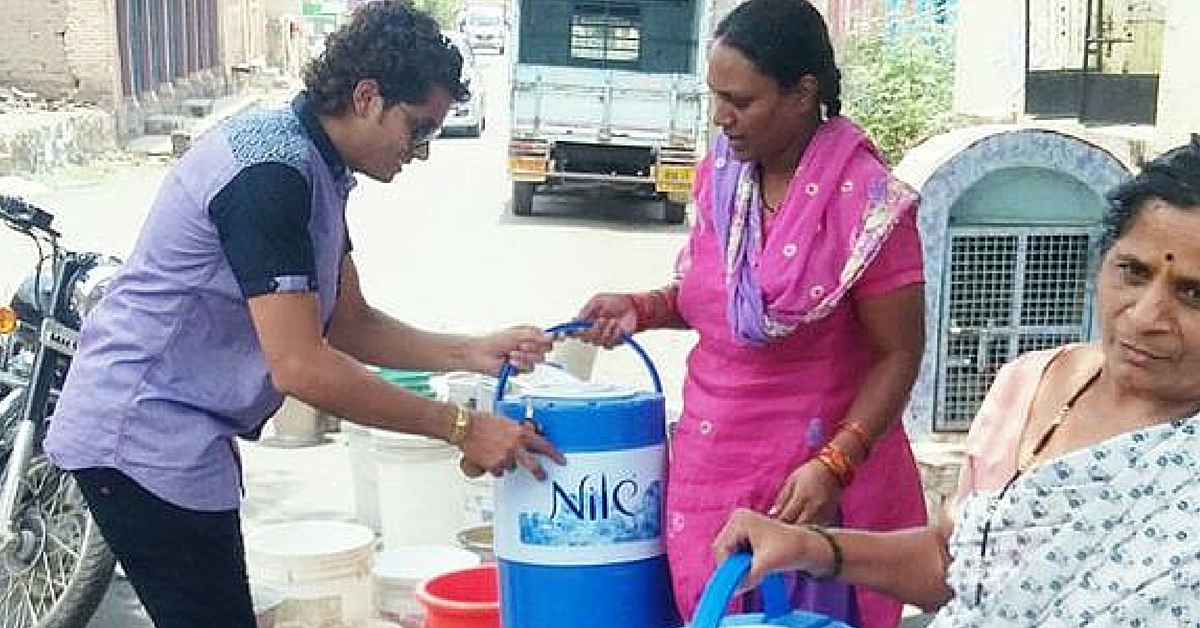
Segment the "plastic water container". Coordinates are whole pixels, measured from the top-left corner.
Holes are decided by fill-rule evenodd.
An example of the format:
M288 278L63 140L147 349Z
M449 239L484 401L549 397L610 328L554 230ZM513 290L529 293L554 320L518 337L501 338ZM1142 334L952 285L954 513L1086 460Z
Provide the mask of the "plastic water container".
M439 376L433 384L438 397L446 401L459 404L472 409L486 410L490 411L495 388L495 378L485 375L470 372L454 371Z
M495 562L493 528L491 524L482 524L480 525L470 526L458 532L457 539L459 545L477 555L482 562Z
M748 553L732 554L720 565L706 585L691 622L682 628L712 628L736 626L740 628L852 628L843 622L820 614L793 610L783 578L778 574L771 574L764 578L759 587L765 612L725 616L725 611L732 600L738 585L751 566L751 558Z
M282 590L251 582L252 607L256 620L256 628L275 628L275 620L278 609L286 599Z
M520 397L496 400L497 413L518 421L531 420L567 458L567 465L546 464L547 480L539 482L526 472L508 473L497 481L494 526L494 548L499 568L502 621L505 628L670 628L679 625L672 594L662 534L666 460L664 402L659 376L641 348L631 340L627 343L642 355L655 382L655 392L639 392L574 380L576 384L526 388ZM502 385L510 367L501 372Z
M354 515L357 522L368 527L378 534L382 532L380 516L378 477L377 465L373 448L371 429L348 421L343 424L342 430L346 435L349 461L354 499Z
M461 478L463 493L464 525L469 526L479 525L489 523L494 519L494 478L489 474L484 474L474 478L470 478L464 475Z
M430 381L433 373L425 371L416 371L381 368L376 371L378 376L395 385L400 386L419 396L432 397L434 392Z
M417 597L426 610L426 622L424 628L501 628L495 564L486 564L436 576L421 583L417 591ZM570 628L566 625L559 628Z
M291 622L301 625L329 625L365 628L371 615L370 592L370 569L376 539L372 530L358 524L334 521L301 521L266 526L247 535L245 544L251 580L282 592L283 600L275 609L274 626L284 626Z
M376 554L373 570L374 602L376 615L380 618L397 623L405 628L423 628L425 621L425 611L414 595L420 582L438 575L475 566L480 562L478 556L464 549L450 546L430 545L399 547Z
M459 453L456 448L440 440L380 430L372 430L373 449L375 456L378 483L381 532L385 548L424 544L454 545L456 531L463 527L465 519L463 511L464 490L458 465Z
M266 446L285 448L300 448L321 444L326 441L321 429L320 411L290 396L284 398L283 404L270 419L268 433L261 443Z

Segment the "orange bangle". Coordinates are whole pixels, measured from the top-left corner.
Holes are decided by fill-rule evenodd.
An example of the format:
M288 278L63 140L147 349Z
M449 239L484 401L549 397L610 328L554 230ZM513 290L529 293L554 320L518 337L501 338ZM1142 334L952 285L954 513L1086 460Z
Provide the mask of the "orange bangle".
M826 444L819 452L816 457L818 461L828 469L834 476L840 486L844 488L850 484L854 478L854 470L847 455L832 444Z
M856 421L851 421L843 424L841 429L852 435L856 440L864 452L864 457L871 452L872 439L864 426L860 423Z

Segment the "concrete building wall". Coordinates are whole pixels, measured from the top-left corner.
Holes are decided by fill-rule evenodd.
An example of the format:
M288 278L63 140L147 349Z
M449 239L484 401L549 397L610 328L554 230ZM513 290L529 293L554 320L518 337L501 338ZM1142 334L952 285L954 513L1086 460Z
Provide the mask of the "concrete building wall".
M291 24L297 20L301 10L299 0L262 0L264 29L264 55L266 65L292 71L298 66L297 55L299 44L291 35Z
M36 93L47 98L69 98L101 103L111 103L119 90L117 66L117 49L112 0L40 0L34 3L23 0L0 0L0 10L10 23L0 39L0 83Z
M1025 29L1024 0L963 0L959 5L956 58L956 71L953 108L956 114L993 120L1013 120L1024 113Z
M854 33L882 27L884 18L885 6L882 0L809 0L823 15L834 44L838 46Z
M1200 58L1200 12L1197 8L1196 0L1169 0L1167 4L1167 15L1163 46L1163 57L1159 88L1158 107L1158 126L1153 148L1159 151L1182 143L1188 139L1190 133L1200 132L1200 108L1196 105L1200 96L1200 74L1195 67L1196 59Z
M266 34L265 9L263 0L221 0L219 5L222 29L221 41L226 65L262 63L266 54Z

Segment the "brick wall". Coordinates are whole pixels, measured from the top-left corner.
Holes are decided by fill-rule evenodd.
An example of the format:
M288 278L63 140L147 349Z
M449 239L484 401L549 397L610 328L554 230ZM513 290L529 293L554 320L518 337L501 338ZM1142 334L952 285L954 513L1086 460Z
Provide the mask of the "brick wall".
M117 79L115 35L111 0L0 0L0 14L5 15L9 25L0 41L0 84L13 86L51 98L75 97L84 100L109 103L115 93L114 83Z
M69 0L67 14L65 44L68 68L78 82L79 98L95 102L110 103L119 96L121 90L114 0Z
M67 28L67 0L0 0L0 14L5 15L8 26L0 40L0 84L55 97L66 95L72 87L75 78L69 70L64 39Z

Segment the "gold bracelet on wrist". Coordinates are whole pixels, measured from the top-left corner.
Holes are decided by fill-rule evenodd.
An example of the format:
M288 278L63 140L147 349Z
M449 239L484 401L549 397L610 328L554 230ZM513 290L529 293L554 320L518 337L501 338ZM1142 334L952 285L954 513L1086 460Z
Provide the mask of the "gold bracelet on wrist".
M456 446L461 445L465 440L468 434L471 424L471 415L469 410L461 404L455 404L456 413L450 430L446 439L449 444Z

